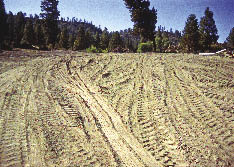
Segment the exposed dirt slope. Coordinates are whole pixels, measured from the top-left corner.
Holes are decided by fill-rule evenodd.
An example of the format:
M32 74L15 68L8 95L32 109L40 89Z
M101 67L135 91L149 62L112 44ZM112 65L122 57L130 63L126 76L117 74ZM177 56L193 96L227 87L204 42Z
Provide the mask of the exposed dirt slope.
M40 167L47 166L138 166L147 166L151 167L162 166L187 167L208 166L229 167L234 164L234 138L233 134L234 122L234 61L226 58L212 57L203 57L195 55L153 54L120 54L88 55L79 53L47 52L39 53L5 52L0 57L0 167L15 166L36 166ZM13 56L17 54L17 58Z

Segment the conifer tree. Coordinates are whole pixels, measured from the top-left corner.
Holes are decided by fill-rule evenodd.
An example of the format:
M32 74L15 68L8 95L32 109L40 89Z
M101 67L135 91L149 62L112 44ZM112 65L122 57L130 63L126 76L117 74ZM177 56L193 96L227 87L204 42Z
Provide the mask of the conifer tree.
M3 46L3 44L5 37L5 36L7 32L7 21L6 23L7 19L7 16L5 10L5 5L3 0L0 0L0 29L1 27L0 34L0 50Z
M24 34L25 21L25 17L23 13L22 12L18 12L15 18L14 34L15 40L14 38L15 47L20 47L20 43L22 38Z
M201 46L203 50L203 51L212 49L211 48L211 44L215 44L217 41L219 37L218 35L218 31L215 24L215 20L213 18L213 12L209 10L209 7L207 7L205 11L205 16L201 18L200 25L200 38L201 36L200 42Z
M100 44L102 49L107 49L109 45L109 36L107 28L105 28L101 35L101 39Z
M86 49L85 39L86 41L85 34L85 30L83 25L81 26L80 26L78 30L76 39L73 46L74 50L82 50Z
M56 42L57 38L57 37L59 33L58 22L58 17L60 16L60 12L59 12L57 7L59 2L58 0L42 0L41 3L41 9L42 13L39 15L42 17L44 21L43 26L43 30L45 34L46 46L52 45L53 48Z
M121 48L122 46L122 42L123 42L118 31L117 31L113 33L109 43L109 49L107 50L112 51L117 48Z
M228 47L232 48L233 50L234 48L234 27L233 27L230 32L229 35L226 40L227 42Z
M190 14L188 18L184 29L183 31L182 44L183 49L188 52L195 52L199 50L199 41L200 37L199 32L198 20L197 20L195 15L194 14Z
M157 32L155 40L156 42L156 51L162 52L163 45L163 41L161 40L163 40L162 33L160 28L158 28L158 32Z
M7 42L10 47L13 47L14 39L14 17L12 12L10 11L8 15L7 16L7 23L8 27L7 38Z
M175 30L175 37L179 39L181 38L181 33L177 30Z
M23 36L20 43L22 47L23 46L24 47L29 48L33 45L35 41L34 39L34 35L33 24L31 19L28 19L24 28L24 31Z
M162 46L164 51L170 46L170 42L168 34L169 33L164 31L162 34Z
M95 40L94 44L95 42L95 47L98 48L100 47L100 36L98 32L96 32L94 39Z
M157 22L157 12L154 8L150 9L149 10L150 4L151 3L147 0L124 0L126 6L129 10L131 14L131 19L134 23L134 32L139 35L141 36L141 41L143 42L147 40L149 40L153 41L154 50L156 49L154 33L155 29L155 26Z
M85 41L83 41L85 44L85 48L89 48L90 46L94 44L94 38L93 37L90 29L88 29L87 31L86 29L85 36Z
M123 41L125 49L127 49L127 51L134 51L133 41L128 35Z
M69 35L68 44L68 48L72 49L73 51L73 47L75 39L75 38L73 34L71 34Z
M34 29L35 43L39 48L44 48L45 42L43 30L41 20L37 19L34 25Z
M61 48L68 49L68 43L69 37L67 27L64 27L61 32L60 34L59 45Z

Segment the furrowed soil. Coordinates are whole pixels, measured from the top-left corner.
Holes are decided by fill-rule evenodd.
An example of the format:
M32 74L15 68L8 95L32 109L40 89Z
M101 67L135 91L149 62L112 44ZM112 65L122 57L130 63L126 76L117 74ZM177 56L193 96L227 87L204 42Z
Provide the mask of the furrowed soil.
M139 167L144 166L153 167L234 167L234 59L215 57L205 57L189 54L95 54L59 51L51 52L39 52L27 50L20 51L2 52L0 56L0 167L69 167L82 166L93 167L100 166L109 167L116 166Z

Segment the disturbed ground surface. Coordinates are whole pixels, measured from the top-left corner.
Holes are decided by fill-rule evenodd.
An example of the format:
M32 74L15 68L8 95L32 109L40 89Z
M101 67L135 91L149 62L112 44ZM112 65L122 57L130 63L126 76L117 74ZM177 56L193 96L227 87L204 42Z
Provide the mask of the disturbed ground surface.
M10 166L14 167L27 166L33 167L54 166L64 167L85 166L131 166L138 167L145 166L154 167L158 166L193 167L227 167L234 166L234 138L233 134L234 122L234 60L226 58L212 57L202 57L197 55L167 54L94 54L59 52L48 52L18 51L0 53L0 167Z

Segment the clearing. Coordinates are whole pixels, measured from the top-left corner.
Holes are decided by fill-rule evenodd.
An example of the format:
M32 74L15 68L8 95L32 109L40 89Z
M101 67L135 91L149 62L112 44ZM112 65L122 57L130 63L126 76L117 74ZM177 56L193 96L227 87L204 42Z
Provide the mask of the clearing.
M234 59L215 57L206 57L189 54L119 54L115 53L103 54L92 54L60 51L52 52L42 52L26 50L6 52L0 53L0 167L6 167L10 166L14 167L27 166L38 167L55 166L68 167L81 166L103 166L110 167L114 166L183 167L229 167L234 165L234 138L233 134L234 124Z

